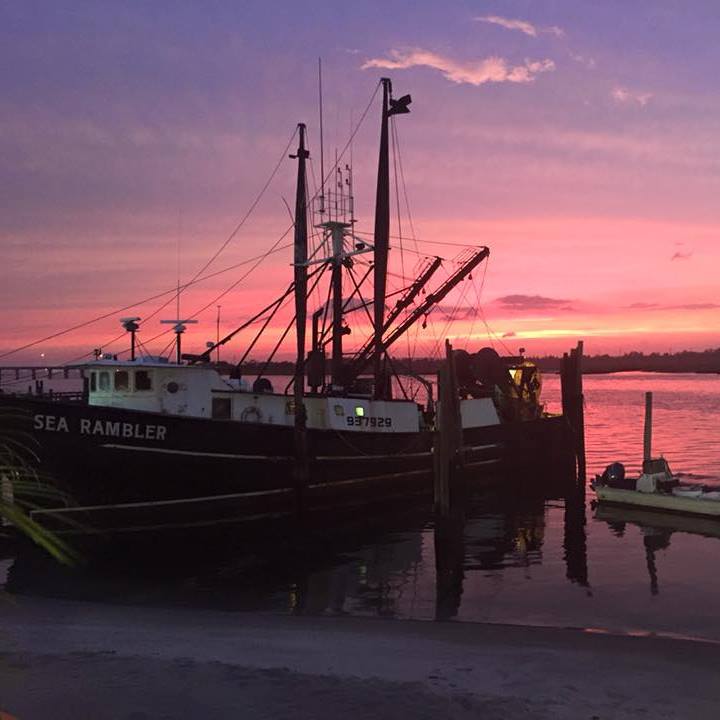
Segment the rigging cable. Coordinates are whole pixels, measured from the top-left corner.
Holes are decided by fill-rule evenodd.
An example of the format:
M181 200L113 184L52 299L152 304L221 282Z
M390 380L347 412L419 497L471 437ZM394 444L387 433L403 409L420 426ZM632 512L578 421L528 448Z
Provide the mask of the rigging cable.
M488 262L489 258L487 258L483 270L483 274L479 291L474 282L473 283L473 288L476 304L472 316L472 320L469 333L467 337L469 341L472 341L474 329L479 312L479 310L481 303L481 299L487 273Z
M287 236L294 226L294 224L288 227L265 254L255 257L256 263L238 279L227 288L198 310L194 312L185 319L190 320L194 319L203 312L212 306L217 304L217 301L221 299L235 288L257 269L258 266L272 253L291 246L290 244L278 247L279 243ZM174 331L170 328L162 331L145 342L149 343ZM162 352L166 352L169 346L166 346ZM127 350L123 350L120 354L127 352Z
M0 354L0 359L90 325L116 314L161 297L170 294L171 298L144 320L148 320L173 301L175 294L198 282L213 276L212 274L204 278L199 278L226 248L248 219L259 203L287 155L297 132L297 127L293 132L281 156L270 175L248 210L221 246L189 282L179 285L172 290L160 293L140 301L122 307L109 313L103 314L92 319L11 350ZM117 338L125 336L125 332ZM110 344L116 341L112 340Z
M486 328L486 329L492 346L492 338L493 336L509 355L514 355L513 351L508 346L501 337L496 334L490 327L485 317L484 311L479 301L478 303L478 309L482 320ZM485 271L482 280L480 290L480 297L482 294L484 287L490 258L486 258Z
M403 247L403 240L400 197L399 196L397 146L396 144L397 132L395 120L395 116L390 116L393 163L395 194L395 201L397 217L399 241L400 252L401 272L404 283L406 280L405 265ZM410 357L410 338L408 333L405 334L408 358Z
M131 309L143 304L168 295L174 296L176 288L171 289L160 292L136 302L120 307L70 327L0 354L0 359L6 357L77 330ZM186 288L253 262L261 258L265 258L268 252L240 262L218 271L209 274L194 281L189 281L181 286L182 290ZM292 246L291 243L275 248L273 252L279 252ZM93 353L84 353L81 358L87 357ZM71 361L63 364L71 364Z
M378 82L372 94L370 99L353 131L352 131L348 140L341 151L336 156L335 164L330 168L325 176L322 180L323 185L329 182L330 177L335 174L337 168L344 155L351 146L355 136L362 125L374 101L381 86L381 82ZM317 199L317 192L311 200Z
M260 202L288 153L297 132L295 128L283 152L264 185L243 217L220 247L191 280L181 285L179 290L183 291L189 287L216 275L252 261L254 258L221 271L200 277L226 248L242 227ZM157 314L174 300L179 288L175 287L171 290L155 294L138 302L127 305L47 336L0 354L0 359L85 327L125 311L167 295L171 296L166 302L145 318L145 322ZM337 156L335 164L322 179L323 184L328 181L331 174L335 172L338 164L350 146L372 106L381 84L378 82L367 105L344 147ZM186 319L192 319L230 291L251 273L246 273L243 277L210 303ZM285 249L288 245L281 248L273 248L261 256L260 263L274 250ZM173 330L168 329L148 340L149 343ZM107 343L112 344L123 337L124 333ZM81 358L87 357L93 353L85 353ZM292 226L282 236L287 235ZM312 199L317 198L317 191ZM258 266L252 267L251 272Z
M262 376L269 365L272 361L277 351L278 350L295 323L297 316L294 314L290 322L278 340L270 355L265 362L257 376L257 380ZM313 286L310 290L310 293L319 282L327 267L323 265L314 281ZM305 359L303 359L302 363L304 368Z
M259 203L273 180L283 162L287 157L298 130L296 127L272 171L262 188L245 214L221 246L200 270L196 274L193 278L193 281L206 270L226 248L244 225Z
M199 276L209 268L212 264L227 247L247 221L261 200L287 156L297 132L297 128L295 128L286 146L268 178L251 205L244 215L220 247L198 272L192 277L190 283L180 286L178 265L177 307L179 320L179 300L181 291L196 281L201 283L202 279L198 281ZM144 323L156 316L173 301L171 297L143 319ZM220 299L250 274L258 266L254 266L251 271L245 274L238 282L233 284L227 291L216 298ZM172 329L168 329L150 339L150 342L172 331ZM106 344L111 345L124 337L124 332ZM161 356L174 344L174 340L161 351ZM209 307L205 306L202 310L198 311L188 319L192 319ZM283 236L287 235L288 229ZM126 352L126 350L118 354Z
M412 239L415 245L415 250L418 251L418 241L409 200L404 172L399 135L396 124L393 123L394 141L394 148L397 154L398 163L400 171L400 175L405 203ZM413 329L414 333L412 351L410 354L413 358L416 352L420 327L416 324ZM409 333L408 335L408 347L409 345ZM411 358L408 358L408 362L411 362Z
M248 220L263 197L289 152L296 135L298 131L296 127L268 178L244 215L222 244L205 264L191 279L191 283L197 280L200 275L205 272L227 247ZM171 297L143 319L145 323L157 315L172 302L173 298ZM179 319L180 296L181 290L185 289L187 285L181 287L179 269L179 245L178 247L178 274L177 297L177 314ZM107 344L110 345L122 338L125 334L121 334ZM169 330L157 335L154 339L173 331ZM168 345L162 352L168 351ZM247 277L247 273L243 278Z
M439 355L440 348L440 344L444 339L457 312L461 302L463 301L467 293L469 285L472 285L472 281L465 279L463 282L462 288L458 294L455 304L451 312L448 316L440 336L436 337L435 341L436 343L436 350Z

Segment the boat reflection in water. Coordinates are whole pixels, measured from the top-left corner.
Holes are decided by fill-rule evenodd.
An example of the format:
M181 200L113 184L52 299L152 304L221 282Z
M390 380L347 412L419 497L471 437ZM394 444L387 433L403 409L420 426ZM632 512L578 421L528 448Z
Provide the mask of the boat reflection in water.
M680 514L641 510L622 506L609 506L599 503L595 510L595 518L607 523L612 532L619 538L624 538L627 524L638 526L642 534L651 594L658 595L660 591L656 553L670 548L670 539L674 533L682 533L720 539L720 523L717 519L688 516L684 516Z
M283 533L244 535L211 544L197 541L176 547L169 563L167 553L157 560L136 554L118 559L103 558L83 570L68 570L39 557L37 552L19 554L10 570L6 589L11 592L107 602L220 608L227 610L270 610L300 614L346 614L446 620L454 618L475 619L476 610L501 591L518 597L534 574L541 572L549 513L553 519L551 555L565 564L565 575L574 584L587 585L587 571L584 502L573 495L567 500L534 477L531 484L505 480L501 491L481 491L455 503L449 517L437 518L428 504L376 512L371 519L347 517L331 526L314 517L303 527L286 527ZM532 591L524 599L532 606Z

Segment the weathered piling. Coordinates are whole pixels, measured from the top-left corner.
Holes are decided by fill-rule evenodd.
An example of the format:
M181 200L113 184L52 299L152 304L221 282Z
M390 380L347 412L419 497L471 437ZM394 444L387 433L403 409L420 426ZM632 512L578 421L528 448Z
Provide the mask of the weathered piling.
M451 619L457 615L462 595L464 571L464 545L465 507L459 496L460 471L462 463L462 426L458 386L452 345L446 339L445 346L445 359L437 374L438 394L436 429L434 440L434 480L435 520L434 537L436 568L436 619L441 620Z
M565 498L564 544L568 579L586 588L589 584L587 558L586 514L585 491L586 469L584 427L584 401L582 379L583 342L579 341L576 348L564 354L561 367L561 386L562 412L570 429L574 452L576 458L577 480L574 488L570 488Z
M643 440L643 460L647 461L652 459L652 414L653 392L645 392L645 414Z
M456 373L451 344L446 339L446 359L437 374L438 392L438 408L434 441L434 497L436 512L443 517L449 515L451 504L451 488L457 468L462 440L462 430Z
M450 453L447 432L443 431L446 412L448 391L447 390L449 384L447 368L441 365L437 373L438 399L435 436L433 445L434 477L434 502L436 512L443 516L449 513Z
M582 371L583 341L579 341L576 348L564 354L561 369L561 388L562 410L571 430L577 462L578 484L584 487L586 471L584 427L584 401L582 381Z
M457 616L461 603L463 590L465 552L465 534L466 518L463 503L452 503L448 514L443 516L437 515L435 519L434 540L436 579L436 599L435 620L448 620Z

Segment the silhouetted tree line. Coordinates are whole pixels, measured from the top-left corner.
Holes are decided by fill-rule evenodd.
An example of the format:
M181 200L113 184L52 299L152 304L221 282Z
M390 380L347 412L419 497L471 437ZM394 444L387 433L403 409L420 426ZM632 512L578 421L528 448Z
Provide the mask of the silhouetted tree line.
M583 359L583 372L587 374L632 371L661 372L678 373L684 372L705 373L720 373L720 348L701 351L685 351L674 353L653 353L647 354L636 351L617 356L605 355L585 356ZM264 369L263 374L272 375L292 375L294 371L294 361L280 361L269 363L266 367L264 362L251 360L243 364L241 371L242 376L256 376ZM394 359L394 364L397 372L409 372L424 375L437 373L441 360L434 358L415 358L413 359ZM562 356L547 356L526 358L536 363L541 370L547 372L559 372Z
M701 351L684 351L676 353L653 353L647 354L635 351L618 356L604 355L587 356L583 358L583 370L584 374L632 371L661 372L678 373L684 372L707 373L720 373L720 348ZM534 358L541 370L550 371L559 371L561 361L561 357L551 356Z

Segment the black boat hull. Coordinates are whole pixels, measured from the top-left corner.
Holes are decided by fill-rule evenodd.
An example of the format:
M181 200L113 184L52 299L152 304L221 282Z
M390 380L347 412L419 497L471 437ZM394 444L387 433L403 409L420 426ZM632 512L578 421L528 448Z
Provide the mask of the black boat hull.
M41 472L73 499L69 507L48 507L34 511L33 517L51 530L70 533L105 532L131 532L212 525L295 515L299 507L330 512L356 505L432 494L432 433L362 433L312 429L308 431L309 482L299 488L294 478L293 427L165 415L32 397L0 396L0 407L15 409L14 429L32 435ZM502 466L527 467L568 462L566 425L561 417L465 430L463 460L468 476L486 478Z

